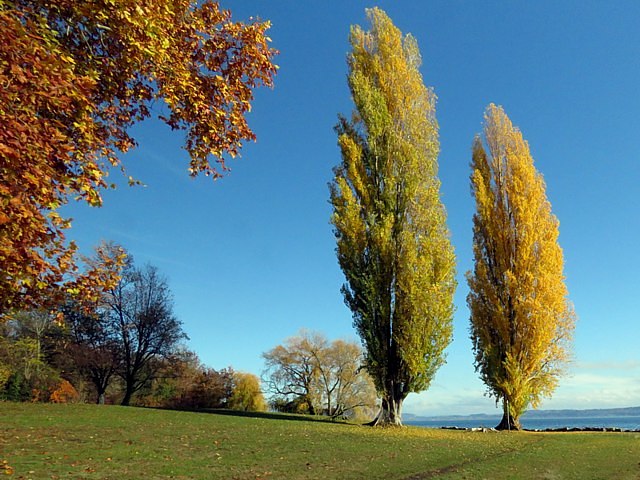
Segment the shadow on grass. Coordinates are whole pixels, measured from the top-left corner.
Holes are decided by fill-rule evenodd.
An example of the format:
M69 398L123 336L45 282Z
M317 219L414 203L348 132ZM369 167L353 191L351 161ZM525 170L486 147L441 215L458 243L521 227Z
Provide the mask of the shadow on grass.
M192 413L200 413L240 417L259 418L275 420L314 422L341 424L349 424L346 421L332 418L325 416L314 416L310 415L294 414L275 412L257 412L243 411L224 409L167 409L167 410L191 412Z

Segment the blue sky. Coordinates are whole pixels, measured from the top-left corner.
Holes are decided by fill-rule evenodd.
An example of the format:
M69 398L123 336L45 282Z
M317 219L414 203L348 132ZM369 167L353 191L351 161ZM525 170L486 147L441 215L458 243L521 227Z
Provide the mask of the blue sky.
M573 362L552 399L544 401L542 409L640 406L640 303L638 271L640 266L638 198L640 191L640 2L548 1L470 2L444 1L400 1L378 2L402 31L416 36L423 56L422 73L426 84L435 88L441 141L440 170L442 193L458 261L458 289L455 297L454 340L447 350L449 357L427 392L409 395L404 411L426 415L498 412L473 369L464 273L471 268L471 222L474 206L469 187L470 146L474 135L481 130L483 110L491 102L501 105L529 142L537 167L545 176L548 197L560 222L560 243L564 250L567 284L578 315ZM249 120L259 140L245 146L242 158L230 161L231 173L221 181L189 178L182 136L151 120L133 129L140 147L125 157L128 173L146 183L146 187L121 187L104 195L105 205L100 210L72 204L66 211L76 219L70 234L86 253L103 238L124 244L138 263L151 262L168 277L175 297L175 310L191 339L189 345L207 365L262 373L261 354L303 328L322 331L329 337L357 339L339 291L343 278L335 257L327 184L340 157L333 128L338 113L349 113L352 107L346 82L349 25L366 25L365 8L376 5L364 2L235 1L221 2L239 21L254 17L271 20L273 45L280 51L275 89L258 89Z

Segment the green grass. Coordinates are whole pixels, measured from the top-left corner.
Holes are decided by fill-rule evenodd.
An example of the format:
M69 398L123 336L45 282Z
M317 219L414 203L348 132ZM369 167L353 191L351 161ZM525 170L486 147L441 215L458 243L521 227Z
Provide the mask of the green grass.
M489 433L437 430L418 428L388 429L264 417L256 418L241 416L167 411L110 406L0 403L0 470L11 468L14 475L5 478L33 479L77 478L90 479L149 479L163 478L186 479L426 479L435 478L502 479L640 479L640 435L633 433Z

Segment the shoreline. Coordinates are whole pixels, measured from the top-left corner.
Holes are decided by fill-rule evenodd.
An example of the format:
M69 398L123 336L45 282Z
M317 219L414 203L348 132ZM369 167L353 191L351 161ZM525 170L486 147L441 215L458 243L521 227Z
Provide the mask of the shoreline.
M640 429L625 429L617 427L559 427L557 428L533 429L524 428L519 430L513 430L513 431L536 432L536 433L545 432L553 433L554 432L595 432L636 433L640 433ZM497 429L484 427L469 427L444 426L435 428L446 430L471 431L474 432L500 432Z

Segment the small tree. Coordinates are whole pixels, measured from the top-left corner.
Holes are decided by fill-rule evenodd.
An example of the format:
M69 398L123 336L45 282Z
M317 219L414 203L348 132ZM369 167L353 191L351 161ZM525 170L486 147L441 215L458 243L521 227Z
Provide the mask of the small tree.
M65 308L65 318L71 340L66 349L79 372L90 381L96 391L96 404L104 404L106 392L113 379L121 367L122 361L122 353L116 331L106 312L97 311L92 315L87 314L75 304L68 304Z
M491 104L485 114L484 137L488 150L484 147L481 137L474 139L471 184L476 203L473 246L475 263L474 272L467 274L470 290L468 301L471 312L471 330L476 366L491 395L503 403L504 415L498 429L520 429L519 417L529 405L536 407L543 396L549 396L555 388L568 354L569 342L574 328L575 318L564 280L562 251L558 243L558 220L553 214L545 193L545 184L541 174L536 171L527 143L518 129L514 127L502 108Z
M361 347L354 342L349 342L342 340L335 340L327 347L325 351L320 353L318 360L319 378L323 394L324 413L332 418L356 416L356 412L363 409L370 409L376 406L377 402L375 386L370 376L363 368L364 357Z
M284 345L280 345L262 354L266 364L264 377L268 390L274 395L289 399L298 397L307 409L307 413L314 415L318 413L317 408L319 404L320 393L317 380L319 374L315 352L325 347L326 339L318 335L309 335L304 333L298 336L288 338Z
M36 401L48 401L50 393L60 381L60 371L51 364L50 359L52 352L50 336L57 327L53 321L54 317L47 312L40 310L18 312L11 316L11 320L5 322L0 330L0 368L6 377L4 384L5 390L4 395L0 391L0 396L8 400L21 401L29 400Z
M437 157L439 149L434 93L424 85L420 71L421 58L415 37L404 36L381 9L366 10L373 27L367 33L357 26L352 27L350 38L352 50L348 57L349 85L355 108L351 121L341 118L336 128L342 159L330 188L339 263L347 279L342 291L365 349L365 367L373 379L382 401L382 409L376 423L400 425L402 404L409 393L427 390L438 368L444 363L444 350L452 338L453 295L455 288L455 260L446 223L446 212L440 200Z
M266 403L260 387L260 380L257 376L250 373L240 372L235 372L233 380L234 385L233 392L229 401L229 408L236 410L258 412L266 410Z
M229 407L229 401L233 393L234 383L234 371L230 368L223 369L218 371L212 368L202 367L196 374L190 384L177 401L177 407L184 408L224 408Z
M121 362L118 373L126 384L122 404L129 405L133 394L145 386L163 365L155 360L169 356L177 347L180 341L186 338L179 321L174 317L172 299L167 280L161 276L156 267L148 265L140 269L134 267L131 257L118 285L105 294L104 299L105 313L109 327L115 332L121 357Z
M370 377L362 368L363 357L362 350L356 343L339 340L329 342L323 334L304 331L298 335L287 339L284 346L280 345L262 355L268 364L264 376L268 390L276 397L271 403L278 409L300 413L323 414L334 418L344 416L353 416L355 410L361 407L372 407L376 405L375 387Z

